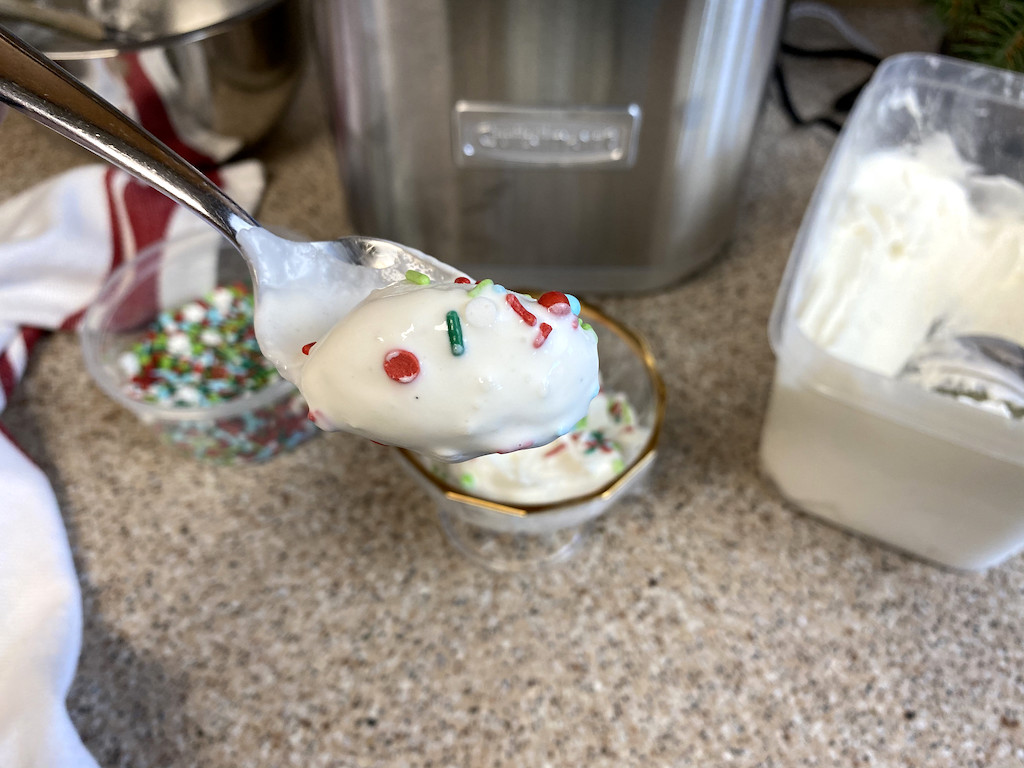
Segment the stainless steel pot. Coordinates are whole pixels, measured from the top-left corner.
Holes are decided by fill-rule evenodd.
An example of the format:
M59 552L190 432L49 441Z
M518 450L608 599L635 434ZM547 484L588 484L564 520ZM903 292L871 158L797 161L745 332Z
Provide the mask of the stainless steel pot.
M396 239L435 254L473 274L517 285L556 285L575 290L620 291L661 287L691 272L716 255L732 231L750 144L778 39L785 0L320 0L316 5L320 49L331 84L340 154L355 221L361 232Z
M185 133L197 140L213 162L222 161L262 139L280 118L296 89L305 52L301 0L7 0L0 1L0 21L8 28L126 110L171 146ZM148 112L138 103L147 98L131 75L142 70L155 87L171 125Z

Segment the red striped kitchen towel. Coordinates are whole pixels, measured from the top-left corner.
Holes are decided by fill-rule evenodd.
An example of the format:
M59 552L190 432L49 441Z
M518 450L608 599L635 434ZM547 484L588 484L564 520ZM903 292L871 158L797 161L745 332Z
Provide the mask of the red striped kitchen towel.
M210 238L211 255L218 249L223 237L198 217L120 171L101 165L88 165L53 178L0 205L0 413L24 372L34 345L48 331L73 328L112 269L155 240L198 232ZM0 428L0 766L7 768L95 768L96 763L79 740L64 704L80 651L82 618L79 587L57 502L47 478ZM262 166L256 161L244 161L208 174L247 210L253 210L265 187Z
M52 178L0 205L0 413L25 371L34 345L49 331L73 328L112 270L154 241L196 233L209 238L211 257L222 241L221 235L193 214L124 173L104 165L88 165ZM79 586L57 501L46 476L0 427L0 765L4 768L96 768L95 762L80 740L66 711L65 700L76 667L81 641L82 619ZM195 119L197 105L184 104L183 76L156 50L105 60L80 61L77 73L83 81L207 174L246 209L253 210L261 198L265 180L262 167L256 160L218 167L241 149L240 139L216 135Z

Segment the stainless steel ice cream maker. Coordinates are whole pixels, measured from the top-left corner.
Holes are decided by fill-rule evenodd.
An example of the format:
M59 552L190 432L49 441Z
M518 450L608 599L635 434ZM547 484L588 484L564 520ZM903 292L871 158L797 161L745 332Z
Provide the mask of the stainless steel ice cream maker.
M573 290L623 291L663 287L710 261L728 238L737 212L739 191L762 98L775 53L784 0L557 0L329 0L315 4L320 52L326 66L343 174L357 229L364 234L393 238L440 255L469 272L515 285L556 285Z

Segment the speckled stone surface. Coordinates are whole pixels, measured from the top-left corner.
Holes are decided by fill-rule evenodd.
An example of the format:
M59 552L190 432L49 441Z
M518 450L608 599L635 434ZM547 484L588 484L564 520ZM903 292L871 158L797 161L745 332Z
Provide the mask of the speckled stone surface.
M84 594L84 645L68 708L85 742L104 768L160 766L714 766L1019 766L1024 746L1024 562L1019 557L984 574L955 573L924 564L804 516L786 503L758 470L757 445L774 363L766 338L767 317L800 219L833 138L823 130L793 130L770 98L762 120L737 238L723 257L695 278L657 294L601 298L601 304L646 335L661 359L669 390L669 417L649 492L602 520L588 548L566 566L530 575L498 577L467 562L447 543L423 494L384 449L345 435L320 438L266 465L244 469L214 468L179 458L89 382L74 337L60 334L42 343L2 423L51 477L61 504ZM264 221L324 238L348 231L331 145L312 90L307 90L289 121L260 152L272 176L262 215ZM14 116L0 126L0 192L5 198L37 179L90 157ZM879 8L857 15L893 51L928 37L911 14ZM796 96L813 102L852 75L795 67Z

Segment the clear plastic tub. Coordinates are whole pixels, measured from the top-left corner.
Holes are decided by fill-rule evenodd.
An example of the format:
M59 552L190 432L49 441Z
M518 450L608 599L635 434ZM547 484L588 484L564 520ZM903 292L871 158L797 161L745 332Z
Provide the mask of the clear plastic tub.
M760 449L763 465L785 496L808 512L931 561L962 569L984 569L1024 549L1024 420L1001 415L930 390L901 375L886 375L858 364L819 343L798 316L813 300L828 260L850 257L821 247L835 229L858 170L880 150L916 151L940 133L950 138L959 155L984 175L1024 184L1024 76L935 55L909 54L886 59L858 100L823 173L796 240L771 319L770 338L778 362ZM916 280L893 286L890 305L871 309L883 342L905 332L906 302L921 301L930 280ZM863 307L862 274L852 269L846 276L849 293L837 297L851 312ZM963 285L963 298L976 304L983 291ZM934 216L934 227L943 227L942 212ZM955 300L948 314L958 314Z
M186 406L169 402L151 402L137 398L123 364L123 356L144 338L151 323L162 313L204 298L217 287L233 285L252 286L244 260L221 236L212 231L156 242L114 271L85 315L80 330L84 361L93 379L105 393L153 429L162 441L194 458L220 464L242 464L262 462L320 433L308 419L306 403L292 384L274 374L265 386L218 402Z

